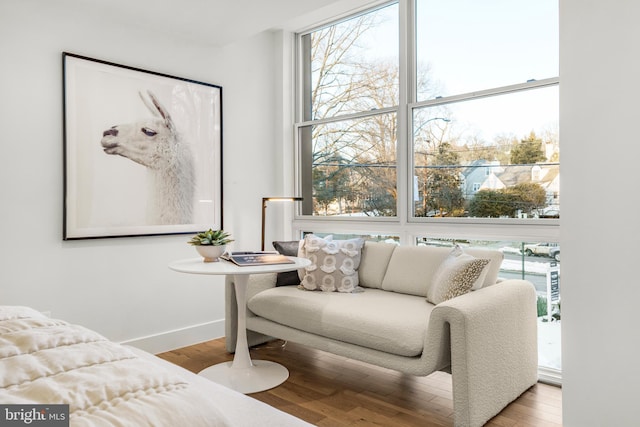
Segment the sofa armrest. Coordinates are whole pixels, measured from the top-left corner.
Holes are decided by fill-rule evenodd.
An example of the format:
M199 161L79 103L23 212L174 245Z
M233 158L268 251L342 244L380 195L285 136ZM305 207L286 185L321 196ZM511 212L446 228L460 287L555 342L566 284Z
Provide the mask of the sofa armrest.
M234 353L235 349L237 333L237 316L238 310L234 284L233 276L227 276L225 280L225 345L228 352ZM270 273L266 274L257 274L249 277L247 292L247 301L256 294L264 290L275 287L277 275L276 273ZM249 347L254 346L271 340L274 338L251 331L247 331L247 339ZM245 307L247 311L247 317L254 315Z
M529 282L522 280L504 280L499 283L441 303L432 311L432 320L446 322L450 325L451 345L451 363L456 426L481 426L530 387L537 382L537 316L535 287Z

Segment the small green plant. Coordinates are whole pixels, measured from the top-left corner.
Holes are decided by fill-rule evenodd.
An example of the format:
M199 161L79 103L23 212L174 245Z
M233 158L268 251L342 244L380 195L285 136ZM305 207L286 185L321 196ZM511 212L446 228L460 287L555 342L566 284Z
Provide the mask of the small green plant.
M199 233L191 238L187 243L194 246L202 246L206 245L215 246L220 246L225 245L233 241L233 239L230 239L230 234L225 232L222 230L215 230L209 229L209 230Z
M546 298L539 295L538 294L537 301L537 316L539 317L546 316L547 314L547 300Z

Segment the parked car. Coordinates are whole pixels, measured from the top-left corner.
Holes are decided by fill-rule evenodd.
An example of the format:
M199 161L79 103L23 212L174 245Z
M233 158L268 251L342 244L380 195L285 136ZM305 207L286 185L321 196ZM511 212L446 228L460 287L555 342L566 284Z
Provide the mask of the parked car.
M539 218L560 218L560 211L558 210L549 210L544 212L539 215Z
M549 257L553 258L555 261L559 262L560 260L560 247L558 246L554 247L551 247L549 250Z
M524 254L528 256L536 255L539 256L551 256L550 252L552 248L559 248L557 243L537 243L533 244L524 244ZM558 250L558 258L559 256L559 249Z

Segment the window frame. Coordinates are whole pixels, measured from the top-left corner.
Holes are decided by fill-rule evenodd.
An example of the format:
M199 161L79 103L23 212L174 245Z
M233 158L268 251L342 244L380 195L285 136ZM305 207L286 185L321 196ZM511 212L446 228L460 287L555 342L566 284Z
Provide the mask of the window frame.
M545 88L555 86L559 86L559 77L555 77L538 80L530 80L524 83L510 85L445 97L439 97L423 101L410 103L407 105L408 113L408 129L412 129L412 119L414 111L422 108L440 106L457 103L479 100L491 97L505 95L514 94L526 91ZM456 221L460 221L461 224L473 223L477 221L483 223L484 218L453 217L449 218L439 218L417 217L413 214L412 198L412 193L407 196L407 210L409 222L418 222L441 221L445 219ZM520 223L525 225L527 221L551 221L550 225L559 225L559 220L549 219L498 218L486 218L486 220L498 222L502 223L506 225L512 224L516 225ZM408 175L407 179L413 180L413 169L414 161L413 157L414 149L414 143L412 133L407 133L412 137L407 139L408 146Z
M301 205L295 207L292 231L295 236L306 230L333 232L343 232L388 233L400 236L400 243L413 245L417 237L427 234L431 237L450 238L482 238L557 242L559 238L559 219L443 217L439 218L415 217L413 213L413 153L412 120L414 111L419 108L467 101L545 87L560 85L559 76L446 97L418 101L415 85L417 75L415 12L415 0L392 1L376 2L351 13L306 29L295 34L294 52L295 74L294 91L295 99L293 135L294 145L294 187L297 195L301 193L302 166L300 129L309 126L365 117L380 114L395 113L397 118L397 196L395 217L341 217L302 215ZM354 113L317 120L303 120L303 75L304 67L301 42L301 36L395 3L399 4L399 105L377 110Z

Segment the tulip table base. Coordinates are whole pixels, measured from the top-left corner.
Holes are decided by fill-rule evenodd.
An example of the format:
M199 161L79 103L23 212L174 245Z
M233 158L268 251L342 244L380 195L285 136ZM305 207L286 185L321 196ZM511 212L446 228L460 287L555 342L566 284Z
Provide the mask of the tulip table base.
M293 262L289 264L250 266L238 266L230 262L222 261L215 263L203 263L201 259L190 259L173 262L168 266L173 270L184 273L233 276L238 315L237 320L237 333L234 360L230 362L225 362L211 366L201 371L199 375L237 391L245 394L259 392L273 388L286 381L289 376L289 372L286 367L274 362L263 360L251 360L248 346L246 330L246 294L249 276L253 274L273 273L296 270L308 266L311 262L307 259L290 257Z
M233 368L233 361L217 364L209 367L200 372L199 375L239 392L247 394L267 390L282 384L289 376L289 372L287 368L277 363L264 360L252 360L252 366L245 368Z

